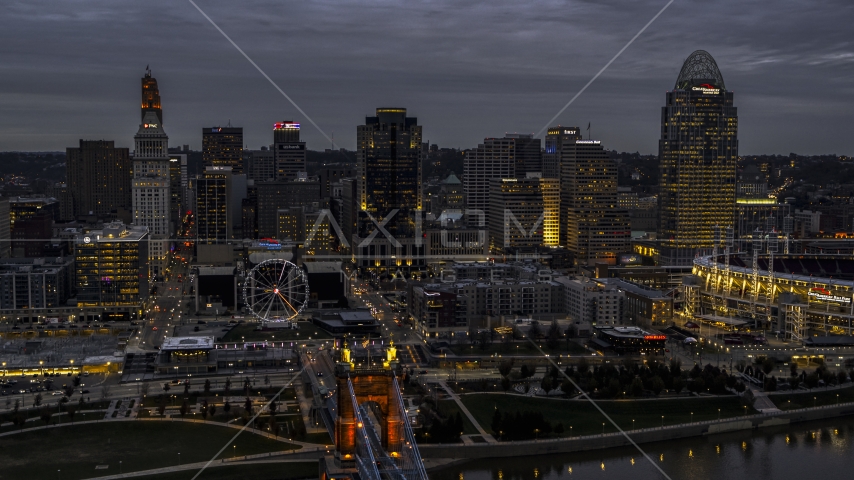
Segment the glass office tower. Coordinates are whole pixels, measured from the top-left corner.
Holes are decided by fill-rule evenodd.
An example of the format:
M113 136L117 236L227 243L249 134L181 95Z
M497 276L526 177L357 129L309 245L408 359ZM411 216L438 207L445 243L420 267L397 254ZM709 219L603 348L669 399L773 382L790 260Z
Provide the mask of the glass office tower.
M737 111L733 104L733 93L727 90L720 72L713 58L705 51L699 50L692 53L684 63L673 90L666 93L666 105L662 108L661 137L659 145L660 176L658 250L655 255L659 263L665 265L689 265L697 253L712 250L714 226L724 228L733 225L736 205L736 164L738 156L737 125Z

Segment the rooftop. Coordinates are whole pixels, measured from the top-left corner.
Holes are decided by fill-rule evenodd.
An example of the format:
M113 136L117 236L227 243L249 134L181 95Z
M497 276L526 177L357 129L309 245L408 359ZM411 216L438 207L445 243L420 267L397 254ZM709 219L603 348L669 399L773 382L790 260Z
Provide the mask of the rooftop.
M210 336L201 336L199 337L169 337L165 338L161 346L161 350L185 350L208 349L212 349L214 344L214 337Z

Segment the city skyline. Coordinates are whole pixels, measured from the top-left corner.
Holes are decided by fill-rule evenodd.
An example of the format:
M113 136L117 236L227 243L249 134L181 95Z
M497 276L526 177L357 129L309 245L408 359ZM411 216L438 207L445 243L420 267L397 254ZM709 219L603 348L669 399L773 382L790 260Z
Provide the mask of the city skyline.
M623 7L575 2L563 5L408 6L405 19L399 7L388 7L389 16L371 17L380 7L308 5L275 8L257 3L239 11L221 3L205 2L199 4L305 111L340 147L355 149L354 125L379 105L406 107L425 127L424 140L444 146L472 149L485 137L537 132L666 2L644 2ZM52 15L39 15L34 4L12 4L1 22L8 35L25 39L23 48L5 52L2 106L12 114L3 119L0 150L60 151L80 140L113 139L119 147L132 147L132 136L119 126L131 124L140 71L149 63L172 110L165 123L174 144L202 148L198 128L231 124L245 128L245 144L254 149L269 144L269 124L286 117L305 124L302 135L310 149L321 150L331 146L189 3L173 2L118 11L96 4L55 7ZM822 6L836 9L830 18L824 10L784 2L772 10L736 4L698 15L696 2L674 2L554 124L577 125L592 124L592 135L617 150L656 153L660 94L669 89L684 59L695 49L708 50L720 64L729 87L739 94L741 153L851 154L844 129L851 117L843 106L854 94L844 83L854 57L840 27L852 17L850 5ZM373 39L367 31L384 27L382 40ZM794 124L804 134L780 136ZM391 55L395 62L379 61L378 51Z

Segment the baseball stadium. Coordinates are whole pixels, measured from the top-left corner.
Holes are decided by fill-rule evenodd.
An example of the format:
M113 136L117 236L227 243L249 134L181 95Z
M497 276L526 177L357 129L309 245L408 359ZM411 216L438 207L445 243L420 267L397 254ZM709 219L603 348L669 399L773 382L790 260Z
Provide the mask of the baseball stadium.
M689 319L732 331L765 330L792 341L809 343L824 337L825 342L842 344L852 333L854 314L854 258L848 255L804 255L800 254L762 255L712 255L695 258L691 276L686 278L684 287L685 315Z

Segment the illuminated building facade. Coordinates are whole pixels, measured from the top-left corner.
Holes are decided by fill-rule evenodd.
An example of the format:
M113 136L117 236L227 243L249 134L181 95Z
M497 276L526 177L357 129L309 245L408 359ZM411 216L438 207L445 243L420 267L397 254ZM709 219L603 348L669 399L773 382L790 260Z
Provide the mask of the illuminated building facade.
M688 320L713 324L729 330L762 329L781 331L789 339L803 342L815 336L854 335L854 259L847 255L774 255L772 268L769 255L764 253L758 257L758 268L754 270L751 257L731 255L727 262L725 255L699 257L693 261L693 276L686 279L684 287L684 314Z
M170 175L170 160L168 152L168 138L163 127L161 103L157 81L151 75L151 71L147 69L142 81L141 122L134 138L135 147L133 161L132 200L133 224L148 227L150 237L149 250L149 264L152 275L159 275L166 266L170 235L175 231L170 221L171 186Z
M94 230L77 236L74 240L74 256L75 260L78 307L123 306L137 306L148 294L148 247L149 233L147 227L113 222L104 225L103 230Z
M507 250L533 251L544 244L544 223L546 212L544 206L544 192L539 178L512 178L508 179L494 179L490 181L489 208L487 215L487 220L489 231L490 244L493 251L500 252Z
M207 166L203 174L195 180L196 194L196 234L199 243L210 244L228 243L232 236L233 228L229 206L229 194L231 189L232 171L230 167L219 166L221 167Z
M659 144L660 179L658 239L661 241L658 262L667 265L690 265L699 250L711 251L713 245L714 227L726 228L734 225L736 206L736 162L738 157L737 122L737 109L733 105L733 93L726 89L722 76L713 58L705 51L699 50L692 53L684 63L673 90L666 93L666 105L662 108L661 137Z
M292 121L285 121L274 123L274 142L273 146L275 177L278 180L292 180L298 177L299 172L305 172L306 168L306 143L300 141L300 124Z
M524 172L517 174L517 165L524 169L525 161L530 155L528 150L532 144L530 138L519 139L508 136L504 138L485 138L483 143L476 148L466 152L463 165L463 189L465 196L465 204L467 209L485 212L489 209L490 203L489 198L491 186L490 182L494 179L515 178L519 175L524 176ZM518 158L517 144L523 145L522 160ZM539 150L539 138L535 147Z
M170 220L172 224L171 231L174 233L179 231L187 210L192 208L188 202L187 194L188 186L188 166L186 154L169 154L169 161L170 199Z
M205 167L230 167L232 174L240 174L244 173L243 159L243 127L231 127L230 125L226 127L221 127L203 128L203 137L202 141L203 155L203 163Z
M628 212L618 206L617 167L598 140L575 140L571 143L564 142L560 151L561 177L561 230L560 234L561 244L575 255L577 264L588 265L599 262L615 264L618 254L628 252L631 233Z
M366 117L365 124L357 127L357 155L360 209L369 214L379 223L392 216L384 226L391 234L414 235L414 218L422 209L423 194L421 154L422 148L422 127L418 125L416 117L406 117L406 108L377 108L375 117ZM361 225L365 234L374 228L374 223L362 218Z
M127 148L116 148L113 141L92 141L80 140L79 147L66 149L66 166L67 184L71 194L75 217L92 214L101 218L115 216L116 212L130 209L132 204L131 186L132 176L132 166Z
M543 177L548 178L560 178L561 172L561 153L565 146L574 146L576 140L581 140L582 138L578 127L566 127L559 125L558 126L547 129L547 134L545 138L545 149L542 160L542 169Z

